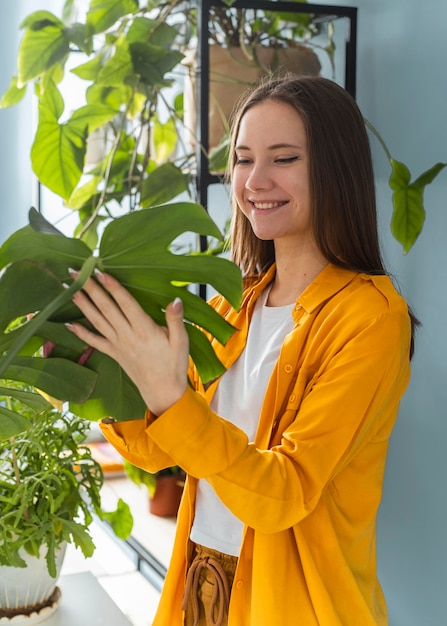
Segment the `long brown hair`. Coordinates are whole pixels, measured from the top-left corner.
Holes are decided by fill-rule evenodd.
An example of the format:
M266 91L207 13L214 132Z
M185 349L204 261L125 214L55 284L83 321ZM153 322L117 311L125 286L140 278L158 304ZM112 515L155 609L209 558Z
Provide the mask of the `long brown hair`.
M363 117L355 101L347 91L329 79L312 76L297 76L288 74L281 77L267 79L247 93L236 109L232 126L232 137L229 167L231 179L236 160L235 146L242 118L249 109L267 100L274 100L287 104L297 111L303 122L307 138L311 205L310 210L314 237L319 250L328 261L338 266L369 274L386 274L379 243L374 176L370 145ZM232 257L246 275L260 273L272 265L275 260L274 242L257 239L248 220L233 199ZM413 328L418 322L410 311Z

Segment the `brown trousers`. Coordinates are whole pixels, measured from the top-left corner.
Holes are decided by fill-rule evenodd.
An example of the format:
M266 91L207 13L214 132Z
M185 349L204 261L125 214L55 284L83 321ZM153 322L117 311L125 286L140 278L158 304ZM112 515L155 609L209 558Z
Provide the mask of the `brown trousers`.
M185 626L228 626L228 612L230 596L237 563L237 557L225 554L196 544L194 550L193 559L188 570L182 607L185 612Z

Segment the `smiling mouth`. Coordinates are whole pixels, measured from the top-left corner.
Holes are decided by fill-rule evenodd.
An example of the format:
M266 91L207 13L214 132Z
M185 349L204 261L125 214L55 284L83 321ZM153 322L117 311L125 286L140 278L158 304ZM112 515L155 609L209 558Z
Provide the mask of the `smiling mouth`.
M286 204L286 201L274 202L257 202L251 201L251 203L256 209L263 210L278 208Z

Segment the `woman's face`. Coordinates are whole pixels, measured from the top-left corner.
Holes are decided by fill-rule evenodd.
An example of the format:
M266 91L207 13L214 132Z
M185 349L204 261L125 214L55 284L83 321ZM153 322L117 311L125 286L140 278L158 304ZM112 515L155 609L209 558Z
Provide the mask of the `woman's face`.
M250 108L242 118L235 144L235 165L233 173L233 190L238 206L250 222L256 236L263 240L275 240L275 249L279 243L288 241L294 245L314 241L310 219L310 201L307 142L304 126L301 117L290 105L274 100L268 100Z

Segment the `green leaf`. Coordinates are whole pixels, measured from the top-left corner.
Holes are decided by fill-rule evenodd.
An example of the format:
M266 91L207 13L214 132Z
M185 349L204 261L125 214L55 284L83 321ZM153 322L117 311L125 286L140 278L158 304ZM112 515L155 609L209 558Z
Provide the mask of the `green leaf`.
M69 41L79 48L79 50L83 52L87 55L91 54L93 50L93 33L91 28L86 24L76 23L69 27L65 29L65 33Z
M433 166L420 175L413 183L416 186L424 188L429 184L431 184L440 172L446 167L447 167L447 163L438 162Z
M77 522L60 518L60 522L64 527L64 535L71 537L76 547L80 548L85 558L87 558L93 555L95 546L86 528Z
M143 418L146 410L146 406L138 390L126 374L114 360L95 350L87 362L87 368L96 374L96 383L88 398L80 402L72 399L69 404L70 411L79 416L86 419L96 421L108 416L112 416L119 420L124 421Z
M127 44L122 40L116 44L115 53L103 66L96 80L97 85L108 86L119 86L127 80L134 77L134 75L131 58Z
M134 270L139 273L143 270L149 276L143 277L144 283L140 286L167 281L205 282L212 285L236 308L240 307L241 289L241 274L236 265L221 258L216 258L216 265L222 268L223 276L216 276L216 267L210 268L211 257L204 255L175 255L168 250L169 244L183 232L192 232L221 239L220 231L201 206L193 203L183 202L164 205L126 215L115 220L109 224L103 235L100 247L101 263L105 271L130 272ZM166 305L170 302L164 298Z
M183 54L176 50L166 51L163 47L154 45L147 42L132 42L129 46L129 51L131 56L134 72L141 77L142 82L147 85L154 86L163 86L167 84L166 73L172 70L184 58Z
M140 203L142 207L152 206L168 202L183 192L188 191L188 178L181 170L172 163L168 162L153 170L144 181L142 186Z
M74 128L78 126L79 131L83 134L86 127L88 128L88 132L89 134L113 119L120 110L103 104L88 104L77 109L70 118L70 126Z
M62 236L64 236L62 232L55 227L55 226L45 219L43 215L33 207L29 210L29 223L33 230L39 233L48 234L52 234Z
M220 238L220 231L201 206L190 203L176 203L134 212L114 220L107 225L101 239L98 258L92 256L88 247L80 241L65 237L52 227L33 209L29 216L41 233L28 226L13 234L0 249L0 260L9 266L0 279L0 300L13 303L3 313L3 327L25 311L39 311L30 321L0 338L0 346L4 355L0 362L0 370L13 379L28 382L56 398L69 401L72 412L92 420L111 415L119 420L143 418L145 405L137 389L115 361L95 350L83 367L76 363L83 348L62 324L70 319L78 319L81 314L71 301L72 294L82 286L97 265L120 280L136 298L142 307L160 324L165 324L164 309L177 295L183 299L186 328L190 338L190 353L204 381L210 380L225 371L217 358L206 335L199 328L205 329L224 344L235 329L205 302L182 285L190 283L209 283L235 307L241 306L242 280L239 268L228 260L203 254L181 255L170 252L171 243L185 231ZM57 345L49 358L17 356L34 336L51 341ZM62 286L61 281L72 281L67 275L68 266L77 268L83 263L78 278L67 287Z
M13 77L7 90L3 95L0 101L0 108L6 108L14 105L20 102L23 98L26 93L26 85L19 87L17 81L17 77Z
M0 406L0 442L18 435L31 427L31 425L28 419L17 413L4 407Z
M166 51L171 48L178 34L178 29L170 25L163 21L151 19L144 17L137 17L132 23L126 35L126 39L129 43L138 42L149 42L153 45L163 47Z
M19 317L34 313L45 306L49 298L53 299L65 291L60 281L47 269L32 261L20 260L7 268L0 282L0 297L3 304L0 311L0 331L4 330L11 321ZM16 290L15 298L9 296Z
M102 179L98 176L94 177L84 185L75 189L69 199L65 203L67 207L73 209L77 210L83 207L97 194L98 186L101 180Z
M83 126L76 113L72 119L60 124L58 120L63 111L63 100L55 84L51 81L47 86L44 94L39 103L39 121L31 151L31 156L33 171L42 183L55 193L66 199L70 196L80 179L83 170L87 135L87 123Z
M61 28L64 26L61 20L51 12L44 10L38 10L28 15L22 22L20 26L21 29L29 29L34 31L38 31L43 29L49 26L57 26Z
M7 355L0 360L0 376L5 372L15 357L30 338L35 336L41 324L49 319L52 315L65 306L75 292L81 288L86 281L91 275L96 263L94 257L88 257L79 271L79 275L76 280L54 299L50 300L43 310L29 321L18 338L10 349ZM41 364L36 367L41 368ZM24 382L30 382L28 379ZM15 378L13 380L21 380Z
M153 127L153 135L156 159L158 163L163 163L171 156L177 144L178 136L175 124L172 118L169 118L165 123L161 123L157 118L155 121Z
M51 231L36 230L29 225L13 233L3 244L0 248L0 269L11 263L22 260L26 260L30 263L45 265L47 272L53 274L61 283L68 279L68 267L80 267L91 254L89 247L80 240L66 237L60 234L51 233ZM30 220L38 219L39 213L34 209L30 210ZM38 224L46 223L41 215ZM56 234L50 238L48 234ZM22 287L25 290L29 287Z
M38 11L28 16L21 26L26 28L20 45L18 57L18 84L23 85L27 82L37 77L57 63L61 63L69 53L69 42L62 22L51 13L44 11Z
M389 181L389 185L393 191L392 197L393 205L393 212L391 222L391 232L396 239L403 247L404 254L408 253L422 230L426 215L423 196L425 189L447 165L443 163L439 163L420 175L415 181L411 183L411 174L406 165L391 158L392 172Z
M111 512L102 511L101 519L108 521L117 537L124 540L129 537L133 527L133 518L128 504L126 503L120 498L118 501L116 510Z
M136 13L139 7L138 0L91 0L89 10L87 14L87 24L93 28L95 33L100 33L105 31L114 25L116 21L128 14Z
M15 399L27 406L37 413L51 408L52 406L41 394L26 390L0 386L0 396L10 397Z
M225 136L217 146L210 151L209 158L209 171L217 173L225 173L228 163L228 159L230 144L230 140L229 136Z
M16 357L1 375L5 378L27 383L47 393L56 399L64 401L69 397L74 402L80 403L85 402L92 392L97 380L97 374L89 369L65 359L51 358L46 359L34 357Z
M103 64L101 55L98 54L88 61L71 69L71 73L72 73L84 80L91 81L95 81L101 69Z
M213 380L225 372L225 368L219 360L206 337L197 327L186 323L185 327L189 337L190 345L190 351L191 357L194 363L199 364L198 370L203 381L209 381Z

